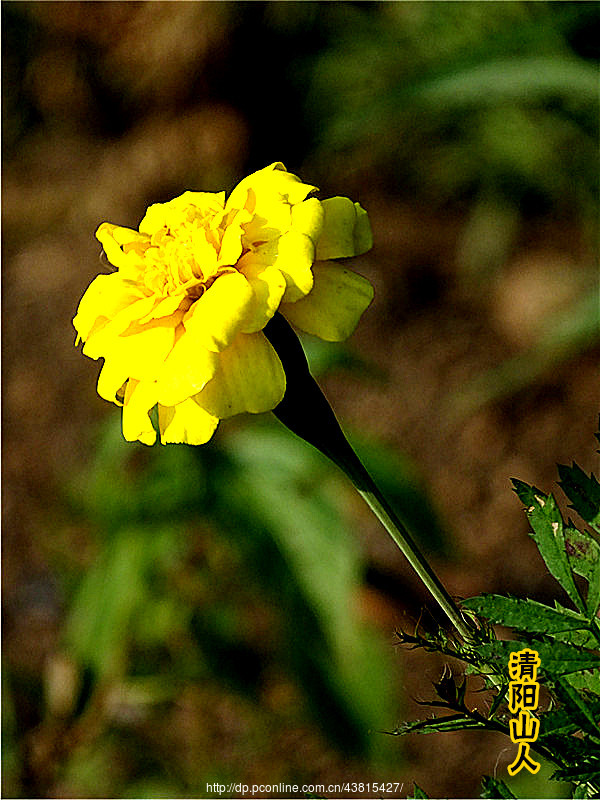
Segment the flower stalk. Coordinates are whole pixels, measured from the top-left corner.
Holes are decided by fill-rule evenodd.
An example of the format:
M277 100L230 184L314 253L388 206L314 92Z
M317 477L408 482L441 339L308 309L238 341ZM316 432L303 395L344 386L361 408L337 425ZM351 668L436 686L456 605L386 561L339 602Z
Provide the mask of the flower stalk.
M475 644L475 632L461 614L457 606L410 535L405 526L388 504L344 435L331 407L311 374L301 343L290 325L280 314L276 314L263 331L277 352L285 370L287 383L284 398L273 411L276 417L293 432L315 447L343 470L400 549L465 643Z

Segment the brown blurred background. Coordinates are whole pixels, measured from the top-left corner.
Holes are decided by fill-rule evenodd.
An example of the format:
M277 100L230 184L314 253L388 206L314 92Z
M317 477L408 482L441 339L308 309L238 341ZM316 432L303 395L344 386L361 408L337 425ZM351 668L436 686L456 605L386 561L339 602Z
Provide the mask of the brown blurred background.
M307 340L308 354L334 408L394 500L409 517L451 593L460 596L496 591L547 600L559 592L535 552L510 476L555 491L556 461L594 470L598 410L597 193L597 3L229 2L4 2L3 7L3 375L4 797L206 797L206 782L226 779L248 783L394 780L403 785L393 796L407 796L415 780L432 796L478 796L481 774L504 773L512 751L502 738L457 734L401 739L378 733L423 713L413 700L428 697L442 664L428 656L395 648L392 634L430 602L407 565L340 476L265 421L228 421L203 452L122 444L118 412L95 395L98 367L75 349L71 319L86 285L106 267L93 231L105 220L135 228L148 205L190 189L229 190L247 173L279 159L327 197L338 193L360 201L372 218L375 246L353 266L375 284L375 300L349 343L331 348ZM258 450L265 472L290 469L308 531L329 518L339 540L307 546L302 563L339 548L347 605L328 620L327 569L315 574L313 587L289 547L294 535L260 514L290 489L281 482L231 539L219 511L230 501L222 487L246 480ZM542 776L529 797L559 791ZM340 629L345 615L352 617L351 648ZM324 499L310 481L316 468L324 487ZM267 564L281 556L281 572L268 574ZM306 498L328 509L315 518ZM190 492L191 475L199 476L197 499Z

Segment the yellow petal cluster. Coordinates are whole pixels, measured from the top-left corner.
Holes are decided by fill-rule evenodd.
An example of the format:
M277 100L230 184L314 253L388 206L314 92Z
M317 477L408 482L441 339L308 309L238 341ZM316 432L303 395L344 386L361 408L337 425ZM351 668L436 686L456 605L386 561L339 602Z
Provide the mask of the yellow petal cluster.
M210 439L220 419L244 412L258 413L273 409L283 398L287 381L277 353L262 331L277 310L302 330L333 342L349 336L374 295L368 280L329 260L365 253L373 243L368 217L360 205L340 196L321 201L312 195L317 190L286 170L282 163L275 163L243 179L226 199L225 193L187 192L169 202L150 205L137 231L104 222L95 233L116 272L96 276L84 294L73 322L86 356L105 359L97 384L100 396L123 407L123 434L127 440L153 444L157 435L149 414L156 407L161 443L202 444Z

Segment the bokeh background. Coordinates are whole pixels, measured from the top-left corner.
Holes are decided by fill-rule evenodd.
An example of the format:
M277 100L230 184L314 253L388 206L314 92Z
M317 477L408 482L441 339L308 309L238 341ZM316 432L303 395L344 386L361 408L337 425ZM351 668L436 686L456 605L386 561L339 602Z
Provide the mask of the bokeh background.
M341 193L361 202L371 215L376 246L353 266L375 284L376 297L350 342L331 346L303 339L316 375L351 438L394 506L406 517L451 592L459 597L495 590L547 600L557 593L527 535L527 524L508 481L512 475L552 491L557 461L593 469L598 407L597 156L599 4L594 2L3 2L3 54L3 641L3 795L18 797L206 797L206 783L324 783L391 780L402 784L391 796L408 796L414 780L432 796L477 797L482 773L504 777L514 749L503 737L466 733L400 738L383 733L426 712L415 702L429 697L443 664L431 655L399 649L393 632L419 617L429 600L399 553L336 470L268 416L227 420L207 447L125 445L117 409L95 395L98 366L75 349L71 319L88 282L107 267L93 233L104 219L135 228L149 203L169 199L187 189L230 190L243 175L279 159L327 197ZM560 796L566 789L549 782L545 766L540 775L510 782L524 796Z

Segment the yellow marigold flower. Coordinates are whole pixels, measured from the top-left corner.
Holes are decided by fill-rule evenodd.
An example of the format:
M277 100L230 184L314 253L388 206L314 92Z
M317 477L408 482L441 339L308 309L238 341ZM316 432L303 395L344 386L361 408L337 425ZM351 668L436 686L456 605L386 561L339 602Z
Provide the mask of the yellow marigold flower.
M301 330L335 342L348 337L372 298L372 287L364 278L327 259L364 254L373 244L367 213L358 204L340 196L322 201L310 196L317 188L303 183L278 162L243 179L226 200L225 193L187 192L169 202L150 205L137 231L103 222L96 234L116 272L97 276L84 294L73 321L86 356L105 359L97 384L100 396L123 407L123 433L126 440L153 444L157 437L148 413L157 405L161 443L202 444L210 439L220 419L244 412L260 413L277 407L285 393L286 379L279 357L262 331L277 310Z

